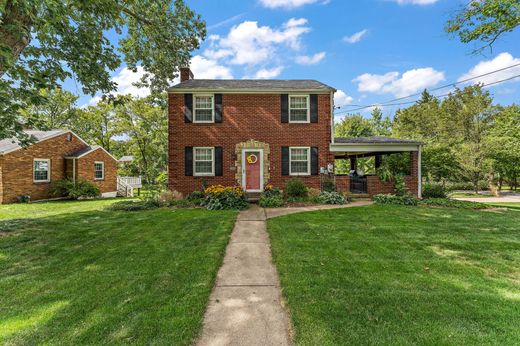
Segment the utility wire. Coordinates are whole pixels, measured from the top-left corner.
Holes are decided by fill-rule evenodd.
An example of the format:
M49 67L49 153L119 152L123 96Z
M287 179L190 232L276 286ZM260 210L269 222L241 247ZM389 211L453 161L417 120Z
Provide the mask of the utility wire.
M496 70L492 71L476 76L459 81L448 84L429 90L431 92L443 89L448 87L455 86L459 84L467 82L471 80L490 75L499 72L515 67L520 66L520 62L516 64L512 65ZM383 103L367 105L366 106L360 105L346 105L342 107L359 107L355 109L359 109L368 108L380 105L390 105L389 103L406 99L412 97L417 96L422 94L422 92L417 93L398 98L383 102ZM347 110L341 112L347 112L355 110L353 109ZM496 84L501 81L489 84L490 85ZM519 76L515 76L515 77L509 79L513 79ZM409 102L403 103L408 104ZM506 79L505 81L510 80ZM412 102L415 103L416 101Z
M418 102L419 100L405 102L393 103L388 103L395 101L407 98L409 97L404 97L406 98L401 98L385 102L386 103L373 104L364 106L360 106L356 108L342 111L334 114L340 114L347 113L368 108L382 106L394 106L399 105L412 104ZM511 77L490 83L482 84L482 87L492 86L493 85L514 79L520 77L520 74ZM450 95L449 93L441 95L433 95L434 97L439 98L446 97ZM422 95L420 93L412 96ZM436 89L432 89L432 91L440 89L438 88ZM474 77L477 78L479 77Z

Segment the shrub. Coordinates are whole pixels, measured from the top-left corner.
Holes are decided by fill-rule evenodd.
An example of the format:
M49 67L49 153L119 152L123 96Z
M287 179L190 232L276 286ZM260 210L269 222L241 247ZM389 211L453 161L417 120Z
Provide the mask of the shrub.
M204 192L200 191L193 191L186 199L187 201L191 203L195 206L199 206L204 202L204 198L205 198Z
M235 209L242 209L247 208L248 204L245 198L245 195L241 187L225 187L221 185L213 185L205 189L205 199L203 204L207 209L212 210Z
M446 192L444 188L441 184L425 184L423 187L422 194L423 198L445 198L447 197Z
M322 183L322 191L331 192L332 192L336 191L336 187L334 181L330 180L327 180Z
M138 211L155 209L159 207L159 204L148 201L141 200L137 201L132 201L126 200L111 204L105 209L112 211Z
M94 183L84 180L78 180L75 182L71 179L63 179L52 183L50 190L51 195L58 197L66 197L72 199L97 197L101 195L100 189Z
M301 179L295 178L288 180L285 185L285 193L286 193L288 197L306 197L308 193L307 188Z
M405 181L405 177L401 174L394 176L394 186L395 194L398 196L405 196L407 192L406 184Z
M160 203L160 204L170 206L176 205L176 202L183 199L183 196L181 192L175 191L165 190L167 191L160 192L160 193L157 198Z
M340 193L336 192L331 192L323 191L318 197L318 201L323 204L345 204L345 200L344 196Z
M473 191L474 187L473 183L469 182L450 182L446 184L446 190L449 191L466 190ZM489 188L489 183L486 181L481 181L478 183L479 189L480 190L488 190Z
M30 203L30 199L31 199L30 195L26 194L22 195L17 196L17 202L20 203Z
M309 197L316 197L320 195L322 191L318 189L314 188L308 188L308 192L307 193Z
M414 197L409 195L399 196L391 194L380 194L373 196L373 199L376 204L383 204L404 205L408 205L415 206L418 204L418 200Z
M450 208L469 209L487 209L492 207L488 205L483 203L456 200L445 198L429 198L431 199L426 199L419 202L420 205L434 207L446 207Z
M273 208L280 207L284 205L284 201L282 196L281 195L277 196L268 196L262 195L259 201L259 205L264 208Z
M273 197L282 196L282 191L278 188L272 186L274 185L268 184L267 184L263 191L262 195L268 197Z

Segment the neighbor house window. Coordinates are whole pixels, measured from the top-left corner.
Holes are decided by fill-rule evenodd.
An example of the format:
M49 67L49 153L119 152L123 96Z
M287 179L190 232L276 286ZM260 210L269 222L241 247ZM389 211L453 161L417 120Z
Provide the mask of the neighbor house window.
M95 162L94 165L94 179L97 180L103 180L104 178L104 162Z
M293 96L289 96L289 122L296 123L305 123L309 122L309 95L295 95Z
M211 95L195 95L194 98L194 123L214 123L214 97Z
M194 175L199 176L210 176L214 175L214 148L210 147L195 147L194 150Z
M50 160L48 159L34 159L33 168L33 181L36 182L49 182L50 180Z
M290 175L310 175L310 147L290 147L290 155L289 159L290 165Z

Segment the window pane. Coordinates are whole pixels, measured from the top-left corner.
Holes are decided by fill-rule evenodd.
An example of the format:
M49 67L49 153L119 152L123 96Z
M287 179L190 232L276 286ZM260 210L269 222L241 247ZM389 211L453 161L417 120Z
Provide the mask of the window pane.
M196 149L195 152L195 160L199 161L200 160L211 161L212 159L212 149Z
M48 180L49 162L47 161L34 161L34 180L37 181L44 181Z
M292 161L291 164L291 173L307 173L308 171L308 165L307 161Z
M307 97L291 97L290 100L290 108L300 108L306 109L307 107Z
M34 180L39 181L48 180L48 171L35 171L35 173Z
M95 163L94 166L95 171L94 173L94 177L97 179L103 179L103 164L99 163Z
M212 173L212 162L210 161L198 161L196 162L195 163L195 172L198 173Z
M199 96L195 98L195 108L198 109L211 109L212 107L212 97L210 96Z
M291 149L291 160L307 160L307 149L303 148L299 148L295 149Z
M212 109L196 109L195 114L195 120L198 121L212 121L213 119L213 113Z
M307 121L307 115L308 113L306 109L291 109L290 112L290 120L293 121Z

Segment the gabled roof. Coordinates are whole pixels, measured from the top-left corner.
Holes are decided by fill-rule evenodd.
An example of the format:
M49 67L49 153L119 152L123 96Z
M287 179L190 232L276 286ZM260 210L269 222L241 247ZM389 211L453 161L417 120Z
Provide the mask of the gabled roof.
M36 130L24 130L25 133L31 136L35 137L35 141L36 143L44 141L66 133L71 133L75 136L81 141L87 145L87 143L74 133L70 130L62 129L57 129L55 130L44 131ZM22 147L19 142L16 138L11 138L0 140L0 156L17 150L22 149Z
M300 91L317 92L326 92L337 91L332 87L315 80L249 80L245 79L241 80L226 80L204 79L190 79L173 86L168 89L169 92L175 92L196 91L200 92L209 91L234 92L296 92Z
M335 138L334 142L342 144L421 144L421 142L413 140L395 138L384 136L372 136L368 137L339 137Z
M124 155L126 156L122 156L118 161L119 162L132 162L134 159L135 158L131 155Z
M102 147L97 145L93 145L95 146L89 146L81 149L71 154L65 156L65 158L70 159L78 159L87 155L95 151L100 149L102 150L115 160L117 161L117 159Z

